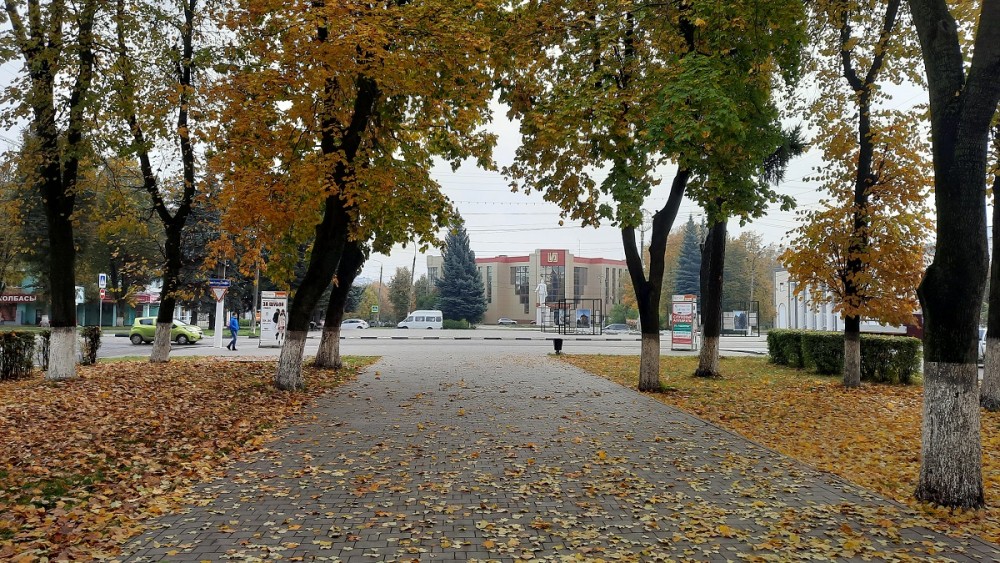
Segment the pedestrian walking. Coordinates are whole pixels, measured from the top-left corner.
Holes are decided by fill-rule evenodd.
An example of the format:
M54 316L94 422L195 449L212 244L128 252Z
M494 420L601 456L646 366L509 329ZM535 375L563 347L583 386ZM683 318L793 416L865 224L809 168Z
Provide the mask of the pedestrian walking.
M232 336L232 340L227 346L227 348L233 351L236 351L236 347L237 337L239 329L239 323L237 314L233 313L229 322L228 327L230 331Z

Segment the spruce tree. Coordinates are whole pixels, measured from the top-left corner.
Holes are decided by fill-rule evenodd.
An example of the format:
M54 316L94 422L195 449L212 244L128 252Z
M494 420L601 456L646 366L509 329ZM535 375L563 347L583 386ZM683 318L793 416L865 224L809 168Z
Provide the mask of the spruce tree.
M446 247L443 253L443 263L441 277L436 281L439 294L438 303L445 319L456 320L465 320L474 324L481 321L487 308L484 285L475 263L475 253L470 249L469 239L463 223L459 220L449 233L445 241Z
M690 216L684 228L682 247L678 264L674 291L679 295L696 295L700 297L700 279L701 257L699 229L693 221L693 217Z

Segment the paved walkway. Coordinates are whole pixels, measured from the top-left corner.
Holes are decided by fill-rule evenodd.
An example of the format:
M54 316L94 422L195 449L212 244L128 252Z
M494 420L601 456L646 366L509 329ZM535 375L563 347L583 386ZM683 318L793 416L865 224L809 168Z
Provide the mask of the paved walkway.
M484 351L474 358L467 353L405 358L391 355L334 394L284 432L270 448L232 467L227 477L198 488L189 511L153 522L154 528L128 545L124 561L296 560L301 561L569 561L592 560L657 561L919 560L1000 561L996 547L976 540L951 539L920 527L919 519L904 510L829 475L812 470L696 418L547 357L512 359Z

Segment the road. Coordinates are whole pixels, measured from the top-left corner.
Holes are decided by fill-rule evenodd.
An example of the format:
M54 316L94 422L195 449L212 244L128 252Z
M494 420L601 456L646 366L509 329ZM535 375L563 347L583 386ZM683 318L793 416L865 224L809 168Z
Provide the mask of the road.
M553 352L553 338L563 338L563 353L574 354L597 354L638 355L640 351L640 336L636 334L594 335L561 335L554 333L544 333L536 329L486 327L473 330L442 330L412 331L400 329L379 329L353 330L341 337L341 353L347 355L419 354L436 353L450 349L473 349L486 346L491 350L505 349L516 355L544 355ZM211 346L211 337L192 345L173 345L171 355L178 356L278 357L280 349L276 347L258 347L259 341L254 338L240 337L237 352ZM127 338L105 336L98 357L105 358L136 356L149 356L151 345L132 345ZM727 337L722 338L720 349L724 355L766 355L766 339L762 337ZM665 355L692 355L698 353L689 351L673 351L669 349L670 335L666 333L661 336L661 353ZM307 356L315 354L319 341L320 331L311 332L304 352Z

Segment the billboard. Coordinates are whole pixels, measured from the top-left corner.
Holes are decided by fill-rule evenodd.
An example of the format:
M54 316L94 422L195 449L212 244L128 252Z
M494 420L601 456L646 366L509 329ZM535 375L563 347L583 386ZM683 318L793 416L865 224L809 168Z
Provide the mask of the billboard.
M287 323L288 304L288 293L283 291L262 291L260 311L261 319L261 335L258 343L258 347L279 347L283 345Z
M675 295L672 300L671 319L672 323L671 336L671 350L696 350L694 337L696 318L696 297L692 295Z

